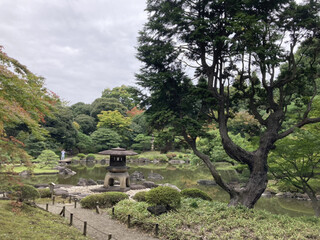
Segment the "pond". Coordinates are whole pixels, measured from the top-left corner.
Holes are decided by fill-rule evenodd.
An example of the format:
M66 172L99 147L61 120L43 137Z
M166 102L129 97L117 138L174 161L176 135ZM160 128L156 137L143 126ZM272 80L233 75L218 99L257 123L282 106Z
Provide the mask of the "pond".
M209 170L205 167L181 165L156 165L152 164L144 165L130 165L129 174L130 174L136 171L142 172L146 179L149 173L157 173L163 176L164 180L154 181L156 184L167 183L173 184L181 189L195 187L207 192L213 199L224 202L228 202L229 198L228 194L219 187L217 186L204 186L197 184L197 181L201 179L212 180L212 176L210 175ZM286 214L293 217L300 216L312 216L314 215L310 201L302 201L294 199L290 199L274 197L271 198L261 197L254 208L268 210L269 211L276 214ZM60 184L68 184L77 185L79 178L98 180L103 180L106 173L106 167L99 164L90 167L78 164L69 166L73 170L77 172L77 174L71 177L65 178L60 175L36 176L30 179L24 180L30 183L47 183L52 182ZM227 180L233 180L238 173L230 171L224 171L222 175Z

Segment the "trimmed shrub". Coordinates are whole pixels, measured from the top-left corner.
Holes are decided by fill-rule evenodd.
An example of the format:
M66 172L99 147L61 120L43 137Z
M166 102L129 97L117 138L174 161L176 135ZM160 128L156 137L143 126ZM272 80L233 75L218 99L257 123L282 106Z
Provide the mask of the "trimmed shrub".
M88 196L84 198L80 201L81 206L84 208L89 208L91 209L96 207L96 205L103 208L107 207L111 207L118 203L120 201L126 199L128 199L128 195L124 193L118 192L106 192L108 193L95 194Z
M80 159L81 160L85 158L85 154L81 153L77 154L77 155Z
M175 208L180 206L181 197L179 192L176 190L170 187L164 186L159 186L159 187L152 189L146 193L146 201L151 204L158 205L163 205L168 206L172 208Z
M94 154L88 154L86 158L87 161L92 161L96 159L94 158L96 158Z
M17 199L18 201L22 202L30 200L34 200L35 199L40 198L40 195L37 189L34 187L30 185L24 185L22 186L15 186L12 188L13 192L12 194L13 198Z
M39 193L41 198L50 198L51 196L51 192L49 188L44 188L40 189L37 189Z
M140 191L142 192L137 192L133 197L133 199L137 201L138 202L146 202L146 195L147 191Z
M207 193L203 191L196 188L188 188L181 191L182 196L189 198L202 198L200 199L211 201L212 199Z

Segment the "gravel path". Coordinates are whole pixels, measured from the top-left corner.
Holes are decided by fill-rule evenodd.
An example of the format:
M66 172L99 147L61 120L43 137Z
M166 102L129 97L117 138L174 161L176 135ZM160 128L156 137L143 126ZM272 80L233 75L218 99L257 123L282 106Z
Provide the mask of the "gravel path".
M74 204L56 204L54 205L49 205L49 211L55 214L59 214L64 206L66 207L66 212L65 216L69 222L70 217L70 213L73 213L73 226L79 229L83 232L84 225L83 221L87 221L87 235L94 239L100 240L104 240L109 239L107 234L112 234L112 240L154 240L158 239L132 228L128 229L127 226L117 221L112 219L107 213L103 212L101 214L97 214L95 211L81 208L80 207L74 208ZM46 208L46 204L38 204L38 206L44 209Z

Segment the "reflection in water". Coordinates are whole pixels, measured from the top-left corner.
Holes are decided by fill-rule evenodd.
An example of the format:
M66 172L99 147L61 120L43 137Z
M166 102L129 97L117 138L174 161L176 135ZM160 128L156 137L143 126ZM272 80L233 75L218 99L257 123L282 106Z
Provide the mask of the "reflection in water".
M170 183L176 185L181 189L195 187L207 192L213 199L224 202L228 202L229 198L228 194L219 187L217 186L202 186L197 184L197 180L204 179L212 180L212 176L210 174L208 169L204 167L189 166L186 168L180 165L175 166L171 165L163 165L161 166L152 164L141 166L130 164L129 175L136 171L142 172L146 179L150 172L161 174L164 178L164 180L154 181L159 184L164 183ZM106 170L106 166L96 165L89 162L89 167L88 163L81 161L80 164L69 166L72 170L77 172L76 175L66 178L60 175L40 176L36 176L26 181L33 184L38 183L48 183L53 182L61 184L68 184L77 185L79 178L98 180L102 180L105 178ZM261 197L255 207L258 209L263 209L276 214L287 214L291 216L301 216L305 215L312 216L313 212L310 201L299 201L295 199L274 198L267 198ZM230 177L230 180L234 180L235 174L231 174L226 172L224 177Z

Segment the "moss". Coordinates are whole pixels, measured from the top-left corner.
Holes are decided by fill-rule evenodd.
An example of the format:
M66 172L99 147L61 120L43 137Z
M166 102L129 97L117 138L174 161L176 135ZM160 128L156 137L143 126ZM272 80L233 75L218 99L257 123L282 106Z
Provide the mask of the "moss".
M151 204L158 205L162 205L169 206L173 208L175 208L179 207L181 199L180 193L176 190L172 188L165 186L159 186L159 187L152 189L146 193L146 201Z
M200 198L204 200L208 200L211 201L212 199L208 194L203 191L196 188L188 188L183 190L182 189L181 194L185 197L196 198Z

